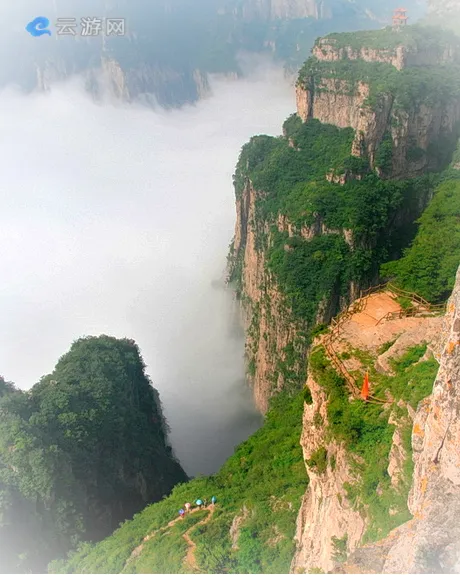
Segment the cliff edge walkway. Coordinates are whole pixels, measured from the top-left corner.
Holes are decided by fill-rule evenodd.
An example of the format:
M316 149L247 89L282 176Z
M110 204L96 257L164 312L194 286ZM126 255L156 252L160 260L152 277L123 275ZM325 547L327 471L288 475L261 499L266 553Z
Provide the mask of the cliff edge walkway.
M359 298L344 311L331 321L330 331L324 338L322 342L330 361L340 375L345 379L349 392L354 398L373 403L392 403L391 397L383 399L370 395L365 400L361 394L361 383L347 368L341 359L337 347L343 335L359 330L361 337L363 332L369 332L369 337L372 338L372 327L376 327L385 322L397 320L400 327L404 329L404 318L429 317L445 313L445 304L433 305L416 294L402 290L390 283L386 283L361 291Z

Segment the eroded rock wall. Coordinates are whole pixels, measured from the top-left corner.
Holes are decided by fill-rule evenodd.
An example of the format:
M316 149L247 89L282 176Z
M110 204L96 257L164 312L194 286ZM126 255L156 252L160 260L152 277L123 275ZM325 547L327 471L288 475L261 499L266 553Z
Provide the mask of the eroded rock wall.
M415 418L412 434L413 457L415 465L412 487L409 496L408 503L413 519L392 532L385 540L356 550L346 563L346 573L368 572L389 573L458 573L460 569L460 524L458 520L460 513L460 399L460 267L454 290L448 304L444 327L441 331L443 338L442 344L436 354L439 358L440 366L431 396L420 403Z
M327 440L327 397L323 390L310 374L306 382L312 397L311 405L305 404L303 419L303 429L301 443L309 477L309 486L303 498L297 521L296 534L296 552L291 567L292 572L308 573L315 569L321 569L323 573L333 571L336 564L334 557L336 551L333 538L342 539L346 537L347 549L355 549L364 534L366 523L360 513L352 508L343 485L353 482L353 475L349 467L350 459L345 449L339 443ZM316 451L327 443L327 462L325 470L321 472L307 464Z

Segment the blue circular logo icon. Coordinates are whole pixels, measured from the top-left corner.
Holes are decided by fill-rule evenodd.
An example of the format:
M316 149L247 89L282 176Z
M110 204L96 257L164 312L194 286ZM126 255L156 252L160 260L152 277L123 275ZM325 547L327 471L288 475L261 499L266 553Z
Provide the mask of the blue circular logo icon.
M49 27L50 23L49 19L45 17L41 16L31 21L25 28L28 33L35 37L38 37L46 34L47 35L51 36L51 31L47 29Z

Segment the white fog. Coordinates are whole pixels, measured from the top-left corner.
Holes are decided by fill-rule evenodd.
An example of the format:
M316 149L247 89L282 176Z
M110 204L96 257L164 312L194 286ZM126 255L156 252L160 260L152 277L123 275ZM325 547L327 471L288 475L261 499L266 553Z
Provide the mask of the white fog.
M223 279L228 245L234 233L235 211L232 175L241 145L256 133L278 134L283 120L294 110L293 91L279 70L265 64L250 80L213 82L213 96L195 106L169 112L156 112L140 106L96 105L82 90L77 80L54 88L51 94L27 96L10 89L0 93L1 208L0 217L0 274L0 375L26 390L52 370L57 360L79 336L105 334L134 339L140 347L154 386L159 390L171 431L171 439L176 453L189 474L214 472L237 444L260 425L244 380L242 332L237 329L236 309L231 292L210 285Z

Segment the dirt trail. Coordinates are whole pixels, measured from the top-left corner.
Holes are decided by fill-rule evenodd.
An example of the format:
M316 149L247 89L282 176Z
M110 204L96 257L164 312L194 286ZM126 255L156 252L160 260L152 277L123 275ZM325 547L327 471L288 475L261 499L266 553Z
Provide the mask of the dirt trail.
M346 350L340 346L342 342L353 343L354 347L375 352L381 345L392 340L401 339L401 343L407 340L406 349L412 345L417 345L424 340L430 341L434 338L432 333L439 329L443 320L443 316L433 317L403 317L389 321L379 322L389 312L399 312L401 308L395 298L394 294L387 292L382 292L369 295L361 312L353 315L341 326L339 340L334 344L339 352Z
M170 521L167 525L155 530L149 534L142 540L141 544L136 547L132 552L130 556L127 560L125 564L125 569L129 563L141 554L145 543L154 537L158 533L166 530L171 527L178 522L182 520L180 516L175 519ZM207 517L205 521L200 522L192 526L186 533L187 534L191 529L197 525L204 523L211 517L214 511L213 506L211 505L205 508L211 511ZM188 512L190 513L188 514L197 512L201 510L201 508L197 507ZM190 540L189 546L195 544ZM188 558L189 551L187 555ZM184 536L185 539L185 533Z
M364 302L364 307L362 311L353 315L351 321L357 324L361 327L372 327L377 325L379 321L383 318L390 312L399 312L403 310L392 293L388 292L378 292L367 297Z
M405 312L397 301L397 297L393 292L385 290L367 295L353 303L347 312L340 314L329 335L323 339L327 354L338 372L345 378L350 393L356 398L360 398L360 382L350 372L360 370L361 362L353 357L346 359L340 357L343 352L347 352L350 347L364 349L378 355L375 368L379 371L386 373L391 373L390 360L400 355L410 347L428 341L432 341L440 327L442 322L442 317L413 317L397 316ZM379 347L389 341L390 347L383 355L378 354ZM368 401L375 402L389 401L375 398L371 394ZM389 318L387 314L396 314L396 317Z
M206 518L189 528L183 535L183 537L187 543L188 549L184 564L192 570L196 570L198 566L197 565L195 556L196 544L191 538L189 534L191 531L193 529L199 525L204 525L211 519L215 509L214 505L210 504L206 509L210 511Z

